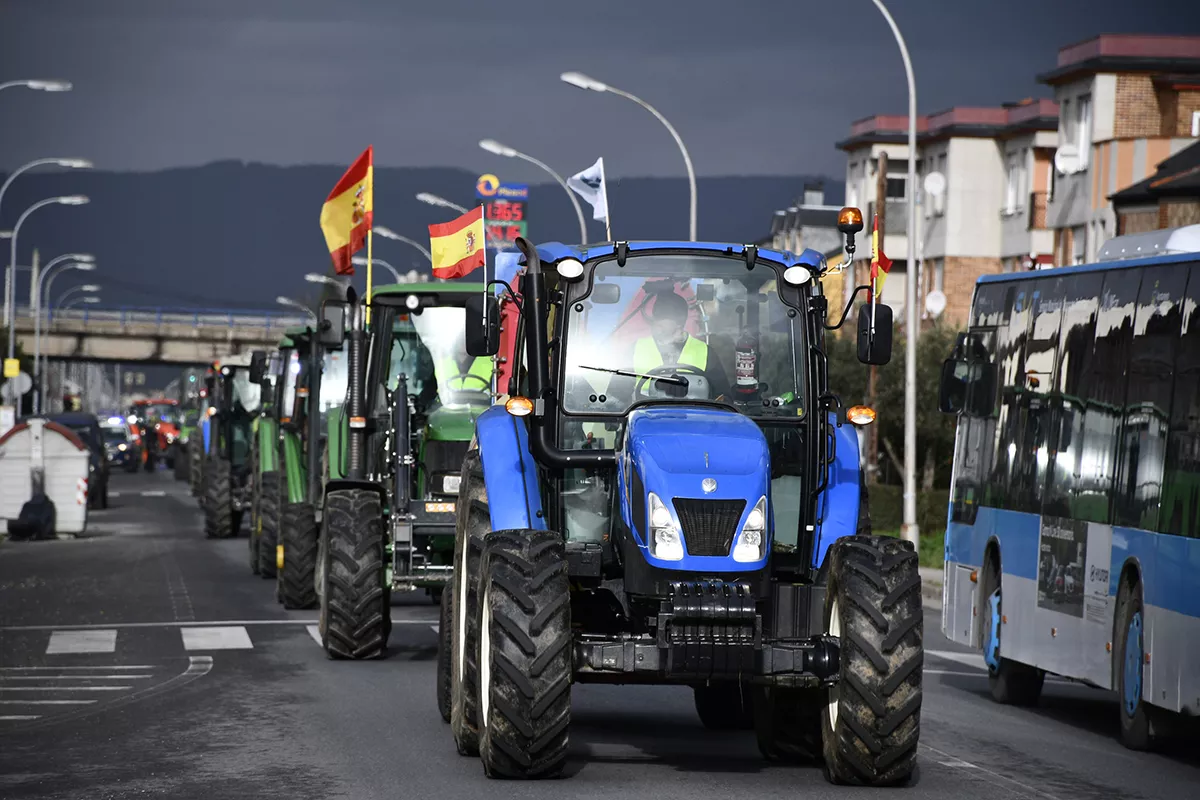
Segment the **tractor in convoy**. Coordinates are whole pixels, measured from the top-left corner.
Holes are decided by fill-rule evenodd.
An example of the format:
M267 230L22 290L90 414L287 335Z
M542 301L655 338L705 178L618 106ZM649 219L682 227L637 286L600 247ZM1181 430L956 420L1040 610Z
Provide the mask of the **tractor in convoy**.
M177 435L169 446L168 455L176 480L190 480L191 457L189 443L199 424L202 383L204 371L196 368L189 368L182 373L179 382L177 414Z
M493 358L468 356L465 347L465 307L470 297L481 297L486 287L477 283L403 283L380 286L372 294L369 325L363 323L365 308L352 297L346 305L324 304L323 334L338 342L347 337L345 378L339 385L346 401L329 413L324 493L316 583L319 599L319 628L323 645L329 657L353 660L383 656L391 627L390 602L392 593L425 589L445 610L453 565L453 552L463 458L470 447L475 421L493 402ZM349 333L345 332L344 311L350 312Z
M876 786L907 783L915 769L922 695L922 607L917 555L910 542L868 534L856 427L874 421L873 409L844 406L828 382L825 337L850 315L859 286L846 308L830 311L819 280L828 268L820 254L809 249L798 255L745 245L658 241L535 246L523 238L515 242L525 259L518 281L520 315L507 398L478 415L459 484L449 636L442 638L438 692L449 691L450 729L459 753L479 756L488 777L531 779L559 775L566 759L573 683L690 685L700 720L710 729L754 728L760 752L771 760L820 759L831 782ZM351 443L348 477L329 490L329 540L337 559L380 550L363 537L382 537L378 500L361 440ZM891 310L874 299L858 309L857 352L863 364L887 364L892 343ZM476 295L465 310L467 353L482 357L499 353L501 311L495 298ZM863 215L849 207L838 218L851 257ZM374 406L351 385L351 414L365 420Z
M261 401L261 387L250 380L251 353L244 353L225 357L215 362L213 371L206 381L208 408L207 417L202 424L207 429L204 435L205 453L202 470L200 502L204 510L206 535L210 538L228 538L236 536L240 529L243 516L251 503L250 486L252 425Z
M178 401L167 398L148 398L135 401L126 416L131 424L136 426L144 452L143 468L147 471L153 471L161 461L170 469L174 466L174 445L179 435Z
M252 573L272 580L276 574L276 541L278 529L278 511L280 488L279 453L279 423L278 404L284 378L281 366L281 354L293 346L291 339L285 335L274 352L255 351L251 354L250 381L260 387L261 403L251 425L251 463L249 476L251 499L248 541L249 549L249 563Z
M210 365L198 378L199 386L196 399L196 417L194 427L181 430L181 437L186 434L187 441L185 450L188 464L187 478L191 495L200 499L203 489L203 468L208 448L208 440L211 427L211 416L214 410L210 398L212 388L215 384L215 367Z

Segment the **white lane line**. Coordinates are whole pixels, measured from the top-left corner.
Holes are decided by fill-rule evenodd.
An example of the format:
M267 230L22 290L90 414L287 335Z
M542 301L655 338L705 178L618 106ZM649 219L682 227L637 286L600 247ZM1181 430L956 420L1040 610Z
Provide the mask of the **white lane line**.
M50 687L14 687L0 686L0 692L28 691L39 692L52 691L56 692L67 691L119 691L132 689L135 687L129 686L72 686Z
M317 625L309 625L306 629L310 636L317 644L323 648L323 644L320 633L319 626Z
M181 628L181 635L185 650L194 651L240 649L254 649L245 626L223 626L221 627L203 627Z
M162 490L147 490L140 493L142 497L164 497L166 494L166 492Z
M155 628L179 628L221 626L306 625L314 624L316 620L312 618L304 619L180 621L88 624L80 625L33 625L0 627L0 632L57 630L61 631L76 630ZM392 619L392 625L429 625L429 619Z
M930 656L972 667L980 669L986 669L982 654L934 650L926 650L924 655L928 657Z
M115 653L117 632L115 629L96 629L94 630L55 630L51 635L46 651L46 655L59 654L88 653Z
M66 700L10 700L0 699L0 705L80 705L95 704L97 700L78 699Z
M85 670L154 670L154 665L71 665L73 666L20 666L0 667L0 672L15 671L62 671Z
M922 742L919 747L935 754L942 765L963 768L968 768L981 771L992 777L995 781L1007 783L1017 787L1031 794L1052 800L1057 800L1056 796L1042 791L1034 787L1008 777L978 764L960 758L952 754L926 744Z
M0 715L0 721L23 721L39 719L41 715Z
M111 491L107 493L109 497L121 497L122 493L119 491Z
M434 624L429 627L436 633L440 633L440 625L438 624Z
M154 676L150 674L135 674L126 673L122 674L102 675L80 675L76 674L68 675L11 675L0 677L0 683L8 681L58 681L77 680L81 681L104 680L129 680L148 679Z

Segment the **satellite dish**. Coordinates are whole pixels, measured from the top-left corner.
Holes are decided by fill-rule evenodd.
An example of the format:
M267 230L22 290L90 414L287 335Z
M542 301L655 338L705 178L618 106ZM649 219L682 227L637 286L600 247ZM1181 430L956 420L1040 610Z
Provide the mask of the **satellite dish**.
M930 173L925 177L923 185L926 192L933 197L941 196L946 191L946 177L941 173L936 171Z
M936 318L944 311L947 303L947 299L943 292L935 290L926 295L925 305L927 312Z
M1074 145L1066 144L1059 147L1056 152L1054 158L1055 167L1060 174L1069 175L1078 172L1080 160L1079 154Z

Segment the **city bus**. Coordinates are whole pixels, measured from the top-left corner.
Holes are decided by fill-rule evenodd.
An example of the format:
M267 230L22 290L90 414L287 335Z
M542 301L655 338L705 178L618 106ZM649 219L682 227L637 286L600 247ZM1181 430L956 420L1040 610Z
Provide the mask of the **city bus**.
M1200 224L1183 228L1114 238L1104 246L1096 264L984 276L976 284L968 324L942 368L938 406L958 418L945 546L942 630L950 640L981 650L994 700L1015 705L1037 704L1046 674L1058 675L1117 693L1121 740L1131 749L1146 749L1170 734L1179 713L1200 715Z

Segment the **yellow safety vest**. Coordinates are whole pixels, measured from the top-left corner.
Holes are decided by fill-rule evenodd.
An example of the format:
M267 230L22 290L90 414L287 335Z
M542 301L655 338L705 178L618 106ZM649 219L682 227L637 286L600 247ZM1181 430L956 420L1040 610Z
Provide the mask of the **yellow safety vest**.
M483 381L461 377L463 373L456 360L453 356L442 359L436 372L439 383L439 389L460 390L490 391L492 375L492 359L488 357L478 357L474 359L469 369L465 374L476 376Z
M644 337L635 343L633 372L646 373L653 369L663 366L664 361L656 343L652 337ZM688 334L676 364L683 366L690 366L702 371L706 369L709 350L708 345Z

